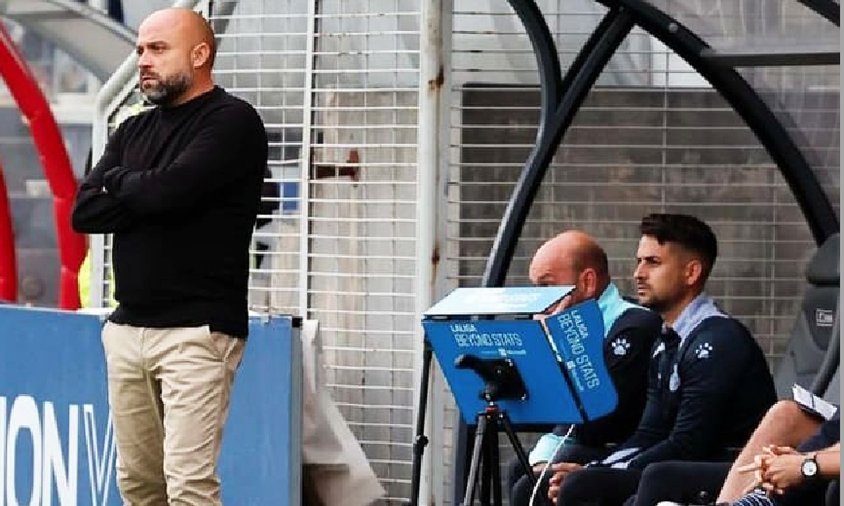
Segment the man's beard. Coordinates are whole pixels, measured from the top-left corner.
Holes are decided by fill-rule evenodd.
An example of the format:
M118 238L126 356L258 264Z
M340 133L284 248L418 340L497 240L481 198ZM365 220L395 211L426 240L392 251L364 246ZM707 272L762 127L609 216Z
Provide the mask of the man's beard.
M677 294L664 294L656 297L651 291L650 297L645 300L637 297L637 300L640 305L649 309L659 314L662 314L676 306L680 298Z
M141 91L150 102L156 105L162 106L166 106L172 103L186 92L189 88L191 84L191 77L186 74L177 74L164 78L158 77L158 82L145 88L141 85Z
M670 302L662 299L651 299L647 301L638 300L640 305L660 314L671 306Z

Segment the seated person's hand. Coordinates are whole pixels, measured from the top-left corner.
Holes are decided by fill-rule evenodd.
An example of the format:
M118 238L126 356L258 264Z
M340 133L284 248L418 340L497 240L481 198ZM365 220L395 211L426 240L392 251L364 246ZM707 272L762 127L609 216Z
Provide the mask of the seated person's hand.
M553 473L549 481L548 496L552 503L556 504L558 494L566 475L582 468L582 465L574 463L560 462L561 463L552 464L551 469Z
M764 453L756 456L751 464L738 468L739 472L753 472L754 480L745 492L745 494L759 487L769 493L781 494L788 488L797 484L803 479L800 471L802 462L805 457L794 449L790 447L772 445L764 448Z
M802 481L801 465L806 456L789 447L772 446L765 449L771 455L767 460L767 467L762 474L763 481L762 486L766 491L781 494L787 489L796 485Z

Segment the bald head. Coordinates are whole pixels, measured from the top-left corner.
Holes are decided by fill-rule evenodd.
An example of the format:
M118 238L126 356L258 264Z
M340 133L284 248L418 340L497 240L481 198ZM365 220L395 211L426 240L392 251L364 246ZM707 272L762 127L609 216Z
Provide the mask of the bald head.
M140 24L136 49L139 56L138 64L140 72L141 90L152 103L167 106L177 105L213 88L211 71L216 51L213 31L209 23L199 14L190 9L170 8L153 12Z
M575 285L575 302L591 298L598 298L610 281L607 257L605 252L590 235L578 230L569 230L558 235L544 243L536 252L530 264L529 275L532 282L536 285Z
M182 8L168 8L152 12L141 24L139 28L139 35L146 31L152 31L156 33L167 32L173 32L172 36L182 39L191 46L196 46L203 43L210 49L210 57L206 65L212 66L216 52L216 45L213 30L209 22L200 14L190 9Z

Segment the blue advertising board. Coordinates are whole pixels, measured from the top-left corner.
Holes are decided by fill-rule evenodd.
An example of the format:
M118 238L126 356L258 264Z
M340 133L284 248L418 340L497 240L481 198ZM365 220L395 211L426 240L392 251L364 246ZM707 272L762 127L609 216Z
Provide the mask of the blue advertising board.
M560 355L564 367L571 381L575 396L579 399L588 419L594 419L608 414L614 410L617 404L617 393L611 380L603 358L604 325L599 306L593 301L588 301L569 308L565 311L548 317L544 321L555 348Z
M107 397L104 359L100 336L102 321L99 316L0 305L0 505L79 505L106 506L121 504L115 482L116 449ZM301 394L300 379L300 341L289 317L252 319L244 358L235 380L229 419L225 430L220 463L223 501L227 504L248 505L296 505L299 499Z

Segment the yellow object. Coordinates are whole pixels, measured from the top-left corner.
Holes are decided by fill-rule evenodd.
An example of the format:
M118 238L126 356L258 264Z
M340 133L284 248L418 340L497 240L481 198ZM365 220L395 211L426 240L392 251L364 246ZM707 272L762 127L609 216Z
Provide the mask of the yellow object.
M90 296L90 288L93 268L90 249L89 249L83 262L80 267L77 280L80 299L80 304L82 308L88 308L92 307ZM108 295L105 307L116 307L117 303L113 296L115 286L114 281L113 272L109 272L109 279L112 289Z

